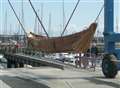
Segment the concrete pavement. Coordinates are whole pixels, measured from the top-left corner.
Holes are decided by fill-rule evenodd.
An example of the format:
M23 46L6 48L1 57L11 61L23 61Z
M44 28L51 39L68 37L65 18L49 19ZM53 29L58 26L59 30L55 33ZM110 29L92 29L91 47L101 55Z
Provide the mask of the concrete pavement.
M39 68L24 68L12 69L2 70L0 73L0 80L3 82L0 84L5 85L5 84L7 85L6 87L1 86L1 88L9 88L7 86L8 86L14 88L120 88L120 72L115 79L108 79L104 78L104 77L100 69L99 69L95 72L89 70L75 69L68 69L62 70L54 68L46 67L41 67Z

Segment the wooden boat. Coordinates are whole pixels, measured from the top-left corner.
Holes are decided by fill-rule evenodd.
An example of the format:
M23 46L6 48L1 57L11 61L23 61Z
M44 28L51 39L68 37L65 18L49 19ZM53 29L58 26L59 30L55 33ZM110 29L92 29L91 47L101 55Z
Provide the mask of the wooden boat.
M87 51L87 50L90 46L90 44L94 36L95 31L97 27L97 23L92 23L87 29L77 33L61 37L54 37L48 38L45 36L37 35L33 33L31 33L32 37L28 37L28 46L33 49L36 50L49 53L54 53L69 52L73 52L80 53L84 52L83 53Z

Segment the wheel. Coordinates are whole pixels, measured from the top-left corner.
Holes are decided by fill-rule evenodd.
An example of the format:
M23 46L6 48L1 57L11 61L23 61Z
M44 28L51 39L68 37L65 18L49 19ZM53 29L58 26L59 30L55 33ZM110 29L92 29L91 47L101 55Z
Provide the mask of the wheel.
M103 59L102 64L102 71L106 78L115 78L115 76L116 76L118 71L117 67L117 63L111 60L117 60L115 56L110 54L106 54Z

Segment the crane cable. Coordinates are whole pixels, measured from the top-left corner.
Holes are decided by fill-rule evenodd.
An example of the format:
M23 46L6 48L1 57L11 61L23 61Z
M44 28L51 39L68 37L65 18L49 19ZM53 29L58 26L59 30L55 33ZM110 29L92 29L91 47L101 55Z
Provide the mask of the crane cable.
M27 37L28 37L27 32L26 32L24 27L17 15L10 1L8 0L9 4L15 15L17 19L23 30L26 36Z
M102 12L102 11L104 8L104 4L103 4L96 18L94 22L98 22L97 21L99 17Z
M44 26L37 13L33 5L32 4L31 0L29 0L29 2L35 14L38 19L38 20L40 23L42 27L48 38L49 38L49 36Z
M61 34L61 38L63 36L64 32L65 32L68 25L72 17L73 16L76 9L80 1L81 0L77 0L79 1L77 2L75 7L72 12L69 19L68 20L66 26L65 24L65 28L64 28L62 33Z
M78 5L80 1L81 0L78 0L78 1L70 17L62 33L61 32L61 37L62 37L70 21ZM99 17L102 12L102 11L104 8L104 3L100 10L94 22L98 22L97 21Z

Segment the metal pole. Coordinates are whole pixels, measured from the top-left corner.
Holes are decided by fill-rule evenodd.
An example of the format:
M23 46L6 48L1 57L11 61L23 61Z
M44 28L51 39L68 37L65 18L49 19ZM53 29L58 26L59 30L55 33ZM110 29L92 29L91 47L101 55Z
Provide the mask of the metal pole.
M114 51L115 47L115 42L108 42L108 37L113 34L114 34L114 0L104 0L104 6L105 4L104 13L104 38L105 42L104 40L105 44L105 51L106 53L110 53L110 52Z

